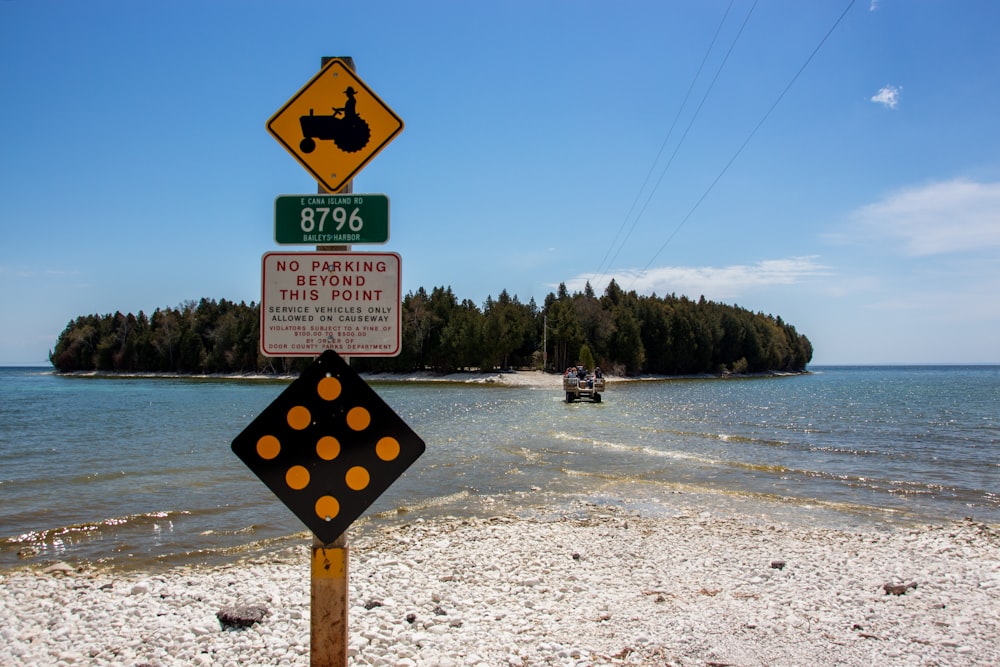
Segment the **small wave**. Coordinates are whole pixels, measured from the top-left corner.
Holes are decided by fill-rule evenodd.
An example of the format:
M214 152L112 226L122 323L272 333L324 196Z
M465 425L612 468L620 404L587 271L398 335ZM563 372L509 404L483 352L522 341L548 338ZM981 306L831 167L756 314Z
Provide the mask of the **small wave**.
M787 440L763 438L755 436L742 435L720 432L689 431L677 429L650 428L649 432L655 434L662 434L671 436L680 440L699 439L722 442L726 443L760 445L771 447L786 447L791 443Z
M253 534L257 532L260 527L255 525L251 525L239 529L223 530L206 530L199 533L200 536L209 536L214 535L229 536Z
M123 526L156 526L158 521L176 516L189 515L190 511L158 511L108 518L98 522L75 524L56 528L25 532L17 536L3 539L0 543L21 544L21 543L47 541L54 539L80 534L86 534L111 528L117 528Z
M846 454L858 456L890 456L891 453L872 450L845 447L831 446L810 446L809 451L837 454Z
M393 516L432 509L437 507L446 506L471 498L474 492L469 490L463 490L452 494L430 498L424 500L420 502L398 507L392 510L386 510L373 515L380 518L389 518Z
M136 533L145 536L159 536L165 531L173 531L173 518L191 513L186 511L158 511L152 512L108 518L98 522L82 523L48 529L28 531L15 536L0 539L0 552L16 552L18 559L33 559L39 557L62 557L72 546L87 542L95 542L120 536L124 532Z
M562 440L578 442L588 442L591 440L579 435L564 432L560 431L553 434L552 437L558 440Z
M713 465L720 463L718 460L685 452L670 450L662 450L646 446L628 445L617 443L605 442L607 443L598 443L607 448L614 450L639 453L653 457L687 461Z
M930 496L937 495L935 491L929 488L920 489L916 488L889 488L886 492L893 495L908 496Z
M793 471L785 466L778 464L767 464L744 462L734 461L736 462L725 462L726 465L737 467L753 471L780 474L786 474Z
M790 443L786 440L781 440L729 434L725 433L691 433L686 435L704 438L729 443L746 444L763 445L773 447L787 447Z
M609 450L643 454L652 457L686 460L709 464L718 464L718 460L681 451L654 448L649 446L628 444L597 439L565 433L559 433L555 435L557 439L582 443Z

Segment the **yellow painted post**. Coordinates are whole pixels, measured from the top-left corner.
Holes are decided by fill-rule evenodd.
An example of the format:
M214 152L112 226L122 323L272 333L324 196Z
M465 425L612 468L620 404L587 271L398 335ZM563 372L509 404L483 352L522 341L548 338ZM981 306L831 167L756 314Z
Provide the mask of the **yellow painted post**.
M348 631L348 557L349 553L345 531L332 544L324 544L314 537L311 558L311 604L310 667L347 667Z

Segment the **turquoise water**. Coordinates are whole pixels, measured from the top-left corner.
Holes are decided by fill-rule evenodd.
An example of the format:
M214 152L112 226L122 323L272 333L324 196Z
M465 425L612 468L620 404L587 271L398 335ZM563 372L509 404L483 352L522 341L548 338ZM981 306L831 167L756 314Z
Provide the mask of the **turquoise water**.
M444 383L377 383L372 386L427 443L427 452L373 506L363 521L386 521L442 513L476 512L499 497L517 511L557 511L580 494L605 501L657 501L677 493L711 507L751 500L772 501L802 519L840 517L848 523L972 518L1000 525L1000 366L930 366L926 367L827 367L799 376L630 382L613 384L601 404L563 402L561 391ZM224 560L243 550L274 544L303 530L302 525L231 452L230 443L287 385L276 381L62 377L42 368L0 368L0 568L58 560L103 562L122 567Z

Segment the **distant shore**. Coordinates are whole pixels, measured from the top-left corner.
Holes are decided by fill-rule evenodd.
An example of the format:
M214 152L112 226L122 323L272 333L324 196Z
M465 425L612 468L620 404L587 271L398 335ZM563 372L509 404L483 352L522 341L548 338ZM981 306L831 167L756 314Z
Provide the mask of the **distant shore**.
M968 521L933 526L838 529L792 526L752 514L726 515L693 506L677 506L672 515L653 517L629 509L580 502L575 511L549 519L494 514L470 518L442 517L373 529L350 539L349 664L417 666L630 665L780 665L893 664L1000 665L1000 574L996 560L1000 535L994 528ZM120 572L64 564L0 575L0 609L7 621L0 633L0 664L308 665L309 657L308 537L302 545L219 567L182 567L164 573ZM220 610L241 606L258 607L263 619L245 629L224 629L217 615Z
M528 370L512 370L514 371L436 373L429 371L405 373L379 372L375 373L363 372L358 374L367 382L390 382L482 384L517 387L529 387L547 389L560 389L562 385L562 374ZM78 371L63 373L52 369L53 374L66 377L178 379L290 381L298 378L298 374L273 374L251 373L225 374L146 372ZM750 374L649 375L627 376L604 375L607 383L659 381L695 379L713 379L790 376L808 374L809 370L801 372L790 372L778 371Z

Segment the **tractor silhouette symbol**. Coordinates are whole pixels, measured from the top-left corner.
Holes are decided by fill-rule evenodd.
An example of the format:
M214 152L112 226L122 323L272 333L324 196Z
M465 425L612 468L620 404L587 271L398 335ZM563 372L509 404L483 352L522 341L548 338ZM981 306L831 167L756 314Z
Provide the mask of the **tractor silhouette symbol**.
M300 122L303 138L299 145L301 151L308 154L316 149L316 140L333 141L340 150L349 153L357 152L366 146L370 138L370 129L366 121L357 115L356 108L355 90L350 86L345 90L346 102L342 108L333 107L332 115L315 115L312 108L308 116L300 116Z

